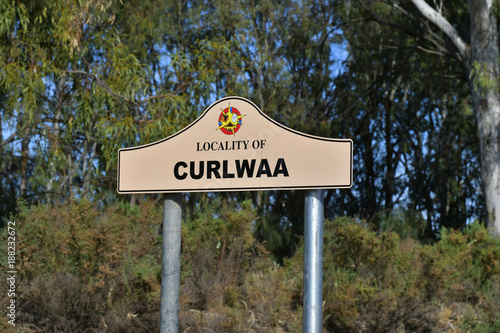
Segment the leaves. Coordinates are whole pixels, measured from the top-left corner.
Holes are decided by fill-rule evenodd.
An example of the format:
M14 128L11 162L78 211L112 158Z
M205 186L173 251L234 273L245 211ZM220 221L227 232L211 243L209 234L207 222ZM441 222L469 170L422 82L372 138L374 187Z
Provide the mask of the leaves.
M417 18L418 13L408 2L282 1L175 1L58 0L4 2L0 16L0 110L2 128L0 200L6 203L0 210L2 217L15 208L13 203L21 193L32 201L55 202L85 197L109 203L115 201L117 149L151 143L179 131L198 117L216 99L230 95L239 95L250 99L275 120L300 131L327 137L354 138L354 187L352 191L328 191L325 214L330 218L341 215L360 216L369 220L396 212L418 212L423 218L410 219L419 233L425 220L424 238L435 239L441 226L460 228L474 219L483 217L484 202L479 174L479 153L465 72L454 53L436 46L444 37ZM243 201L250 198L259 212L254 231L279 260L293 253L298 236L303 233L302 192L269 191L264 193L234 193L228 196ZM443 13L461 18L457 31L464 35L470 27L463 6L451 6ZM199 196L191 195L194 207Z

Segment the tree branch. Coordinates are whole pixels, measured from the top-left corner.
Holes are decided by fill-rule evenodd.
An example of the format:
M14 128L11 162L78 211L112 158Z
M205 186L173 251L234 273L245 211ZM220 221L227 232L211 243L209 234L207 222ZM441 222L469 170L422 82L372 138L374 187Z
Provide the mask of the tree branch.
M388 16L392 16L393 10L394 9L398 11L414 24L417 29L413 29L393 21L389 17L389 19L384 18L374 11L362 0L358 0L362 7L371 15L371 19L365 19L366 22L372 20L383 26L392 27L402 31L411 36L425 40L434 46L439 54L448 55L458 59L458 60L462 61L462 55L452 46L446 47L447 42L432 30L427 21L421 20L416 20L414 16L409 12L394 2L394 0L383 0L381 2L391 7L391 14Z
M116 93L108 86L97 77L97 75L81 70L67 70L66 73L73 74L79 74L84 75L89 77L93 80L102 88L108 93L116 99L120 101L124 101L129 104L138 107L143 104L151 100L160 99L173 96L174 95L188 84L191 81L184 82L177 87L174 91L166 94L156 95L151 96L147 97L142 100L132 100Z
M410 0L416 8L420 11L422 15L433 23L450 38L451 41L458 51L462 59L461 60L468 65L470 57L469 52L470 48L462 39L454 27L438 12L426 3L425 0Z
M2 147L4 145L6 145L16 140L17 132L16 130L15 132L10 135L7 139L2 141L1 143Z
M97 75L81 70L67 70L66 72L70 74L82 74L87 76L91 78L102 88L117 100L121 100L133 105L137 105L135 102L123 96L117 94L108 86L97 77Z

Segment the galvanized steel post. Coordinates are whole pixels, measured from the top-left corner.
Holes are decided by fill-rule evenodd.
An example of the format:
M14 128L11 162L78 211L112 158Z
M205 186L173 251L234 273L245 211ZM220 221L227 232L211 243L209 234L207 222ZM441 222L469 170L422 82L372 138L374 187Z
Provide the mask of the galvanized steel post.
M322 297L323 249L324 200L323 197L323 190L310 190L306 192L305 204L304 256L304 293L303 316L303 333L322 333Z
M182 193L164 194L164 201L162 251L162 265L161 292L160 333L178 333L179 305L180 279L180 261L181 239L182 200Z

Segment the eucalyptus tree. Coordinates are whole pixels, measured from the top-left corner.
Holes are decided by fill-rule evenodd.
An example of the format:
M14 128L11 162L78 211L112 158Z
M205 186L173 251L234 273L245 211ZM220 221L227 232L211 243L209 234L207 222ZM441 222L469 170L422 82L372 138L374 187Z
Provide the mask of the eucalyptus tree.
M103 114L101 107L112 108L125 104L139 87L141 79L141 69L135 59L131 58L120 42L119 37L112 25L113 17L109 9L111 1L82 2L78 1L4 1L2 5L1 46L3 107L4 117L3 125L8 125L13 132L10 139L13 155L20 149L19 172L15 172L8 177L19 178L19 195L40 200L50 200L86 195L91 191L91 178L98 182L101 175L95 162L99 149L97 128Z
M336 26L336 14L332 9L339 5L334 1L248 1L213 0L200 2L192 1L179 2L181 6L168 11L169 15L164 18L170 28L164 29L187 31L177 39L168 34L170 45L183 50L190 60L197 54L205 54L207 61L205 71L214 75L213 88L209 100L235 93L244 95L256 103L264 112L279 122L298 130L319 135L330 135L329 123L333 110L333 69L336 60L332 53L332 46L340 40ZM222 194L230 198L241 199L250 195L259 213L255 226L256 238L267 243L268 247L278 259L291 253L303 230L303 193L284 191L260 191L249 193ZM189 203L192 207L202 195L190 194ZM222 53L222 45L228 52Z
M462 69L460 60L448 54L437 55L429 51L434 44L419 33L420 26L409 16L413 7L404 12L400 6L398 11L387 1L346 1L341 13L344 23L342 27L349 54L344 73L336 80L338 95L336 106L337 118L343 123L332 126L338 130L350 132L355 141L355 174L354 193L339 194L345 198L357 193L361 201L349 200L343 207L344 211L377 221L381 223L387 218L391 219L393 212L404 211L409 227L425 231L425 237L433 238L441 226L459 228L475 218L483 217L483 198L479 190L478 145L475 139L474 120L469 103L469 93L466 74ZM462 17L466 14L462 7L454 7L448 14ZM467 32L469 26L465 24L460 28ZM423 229L422 219L428 220Z
M379 1L368 2L360 0L359 4L370 13L373 20L394 30L405 31L409 39L413 39L411 46L415 51L431 53L437 57L452 59L459 63L462 79L469 86L471 103L477 128L477 134L480 151L481 176L486 208L486 219L493 234L500 234L500 214L498 214L500 202L500 106L498 85L499 65L497 6L494 0L470 0L467 7L461 2L446 2L441 1L427 2L423 0ZM391 19L397 14L407 18L406 24L398 24ZM383 11L392 15L383 15Z
M249 18L249 27L245 38L253 43L242 45L243 58L248 59L247 73L251 86L250 95L266 113L281 123L300 131L323 136L330 136L330 122L333 115L334 95L334 71L337 61L333 51L340 40L337 27L338 19L336 12L338 5L336 1L261 1L245 15ZM295 245L303 231L303 191L269 191L254 194L254 201L262 213L256 226L257 238L266 241L275 256L279 258L293 253Z
M500 72L499 63L500 55L499 50L498 25L497 21L498 9L497 3L492 0L468 0L469 9L470 30L468 35L462 37L450 22L451 18L447 18L443 1L436 7L431 7L423 0L412 0L413 5L419 10L423 17L433 23L452 43L445 49L450 53L454 53L462 62L468 77L471 91L472 103L477 123L481 162L481 173L486 202L487 222L493 233L500 236L500 94L498 82ZM426 31L433 32L429 26Z
M124 4L113 0L83 1L60 0L56 1L2 1L0 17L0 84L2 140L1 178L2 203L10 203L2 210L11 210L18 195L33 200L52 202L87 196L91 198L113 198L116 191L116 159L118 147L134 146L160 139L180 129L199 115L199 101L210 99L215 79L214 67L230 67L239 57L230 55L230 43L209 41L192 36L193 47L186 38L195 23L175 33L174 22L168 20L156 10L162 6L171 17L176 17L178 2L158 2L150 1Z

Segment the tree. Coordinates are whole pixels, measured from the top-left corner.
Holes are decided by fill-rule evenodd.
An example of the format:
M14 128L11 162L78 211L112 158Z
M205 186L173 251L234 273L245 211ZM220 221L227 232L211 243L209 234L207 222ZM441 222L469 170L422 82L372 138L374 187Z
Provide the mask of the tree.
M325 216L353 215L376 221L385 217L418 221L427 220L427 237L433 237L441 226L460 228L473 218L481 217L482 197L475 191L479 156L471 125L468 80L484 93L492 83L481 73L484 67L470 60L469 73L458 65L463 59L447 37L434 31L410 1L375 1L303 0L299 1L209 0L202 1L182 0L96 0L0 1L0 64L0 216L14 209L16 197L22 195L29 200L49 203L85 197L106 204L116 200L116 163L118 149L151 142L175 133L198 117L203 110L217 99L229 95L242 95L252 100L269 116L294 129L321 136L354 138L355 179L353 191L327 191ZM291 254L303 231L302 210L303 193L299 191L269 191L249 193L188 194L186 209L193 209L203 202L219 196L236 201L252 198L259 215L254 226L256 237L266 243L277 259ZM336 49L345 39L350 55L339 75ZM465 10L453 5L443 15L463 17ZM469 24L455 27L457 33L467 37ZM341 25L341 15L358 24ZM140 202L138 195L118 199Z
M435 240L441 227L462 228L469 222L483 217L483 198L478 190L479 164L477 144L475 137L474 120L468 101L469 91L465 76L458 60L450 56L441 56L418 49L428 47L418 33L419 26L406 15L383 2L357 2L346 2L342 12L343 23L342 28L349 55L344 65L344 71L335 80L335 102L331 128L333 137L351 137L354 141L354 190L331 194L327 213L341 215L358 215L384 228L388 227L387 219L393 216L404 217L409 227L419 231L420 237ZM427 222L423 233L422 220ZM459 11L452 14L461 17L462 13Z
M486 208L486 220L492 233L500 235L500 165L500 97L498 84L499 70L498 27L496 18L497 10L494 0L472 0L468 2L468 13L461 2L454 2L445 4L441 1L433 1L434 7L430 6L425 0L378 1L370 2L359 0L360 5L371 15L371 19L394 30L403 31L413 42L411 49L457 60L461 63L465 81L469 83L471 103L477 127L477 134L480 151L481 176ZM398 15L406 17L406 22L402 23L392 20ZM467 14L469 22L456 20L463 14ZM391 13L384 15L384 11ZM456 21L452 22L453 17Z
M70 200L83 197L112 200L116 198L116 161L118 148L133 146L158 140L181 129L195 119L211 99L216 68L222 77L226 72L228 85L238 81L238 56L232 54L232 44L223 40L208 40L202 32L191 28L196 24L191 22L180 31L173 21L186 22L181 16L190 9L175 1L145 1L127 2L108 0L86 1L58 0L54 1L0 1L0 83L1 152L0 169L0 215L4 216L13 209L16 198L22 196L32 201L49 202ZM163 17L157 9L163 6L169 15ZM196 21L195 12L190 19ZM243 85L234 85L236 90Z
M499 50L498 28L496 16L497 9L494 0L469 0L470 30L470 47L460 36L455 29L446 19L441 12L431 7L423 0L411 0L418 10L448 36L461 59L469 77L473 109L477 120L478 134L480 147L481 173L485 194L488 226L493 233L500 236L500 119L499 62L500 57Z

